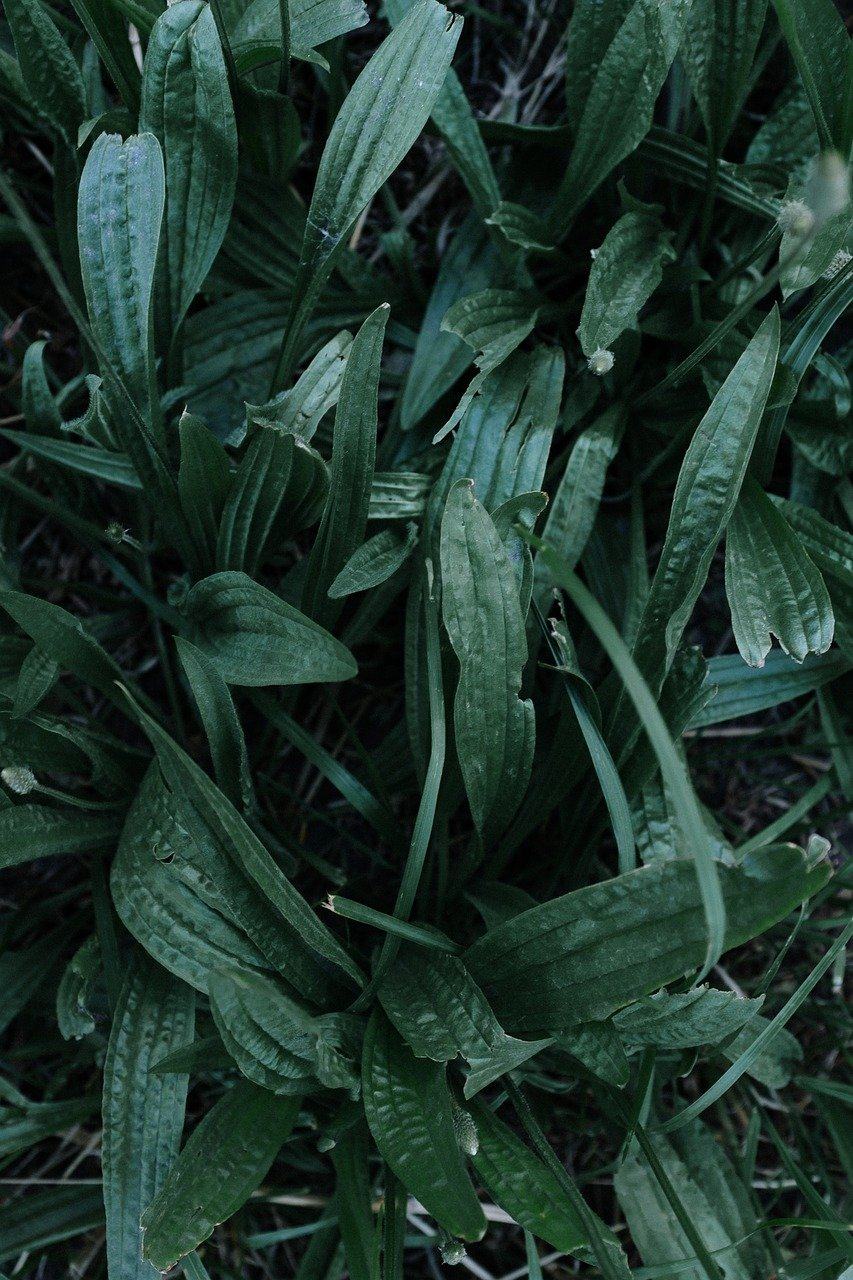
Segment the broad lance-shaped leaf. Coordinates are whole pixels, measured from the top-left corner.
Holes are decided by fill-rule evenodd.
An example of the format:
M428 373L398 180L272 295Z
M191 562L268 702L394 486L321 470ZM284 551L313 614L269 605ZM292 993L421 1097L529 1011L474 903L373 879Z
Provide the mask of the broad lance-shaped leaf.
M557 194L551 216L551 230L557 237L564 235L576 213L613 169L639 145L651 126L654 104L678 49L691 0L670 0L665 5L656 0L635 0L604 55L598 68L578 126L576 138L567 169Z
M621 1038L612 1019L586 1023L572 1029L565 1035L557 1039L557 1046L581 1062L585 1069L615 1088L623 1089L630 1079L630 1064Z
M751 668L737 653L710 659L706 680L707 696L703 705L695 709L687 727L695 729L747 716L802 696L838 678L850 669L851 661L835 648L823 655L807 657L801 664L776 649L770 651L762 668Z
M370 20L363 0L290 0L288 5L290 29L290 57L326 65L317 48L366 24ZM235 25L230 38L238 70L282 57L281 0L253 0L244 10Z
M404 158L422 130L444 82L461 30L462 18L450 18L446 9L434 0L418 0L363 68L337 115L320 162L308 216L285 336L274 379L274 390L287 379L298 353L302 332L332 266L333 256L363 209Z
M589 1244L583 1226L555 1176L518 1135L484 1104L475 1101L472 1111L478 1138L478 1149L472 1158L474 1166L490 1197L516 1222L561 1252L576 1253Z
M474 362L478 370L449 419L433 438L433 443L440 442L461 420L490 373L505 361L532 331L537 320L537 312L527 295L518 290L493 288L461 299L450 307L442 322L442 330L461 338L475 353Z
M102 969L102 957L99 941L96 935L92 935L80 946L66 966L57 988L56 1001L57 1024L64 1039L80 1039L95 1030L95 1021L88 1006L89 1001Z
M850 96L850 41L841 12L830 0L773 0L777 16L809 100L822 150L835 149L846 159L853 139L853 114Z
M772 1274L773 1268L759 1234L749 1194L719 1143L710 1132L698 1124L674 1136L674 1144L661 1134L648 1135L656 1156L678 1198L708 1250L719 1260L724 1280L754 1280L755 1276ZM652 1167L642 1153L634 1147L615 1174L615 1188L634 1241L646 1266L654 1267L677 1266L680 1273L697 1279L707 1273L696 1265L686 1265L680 1259L695 1258L695 1250L682 1229Z
M771 636L775 634L785 652L801 662L808 653L824 653L830 648L835 630L831 601L821 574L780 511L753 478L747 476L727 531L725 567L726 594L730 605L734 635L740 653L751 666L761 667L771 647Z
M853 534L839 527L810 508L800 503L781 499L773 495L769 495L799 540L808 555L821 571L853 589Z
M574 568L583 552L593 528L603 492L607 469L617 453L625 424L625 409L618 403L607 408L604 413L578 435L548 511L542 534L542 541L554 551L569 568ZM537 556L534 563L535 590L540 607L544 609L546 593L551 583L551 576L545 558Z
M323 628L275 594L240 572L231 571L215 574L201 581L189 593L185 605L188 616L194 627L193 642L214 664L227 683L242 686L288 685L349 679L357 673L357 666L348 649Z
M436 278L420 327L400 406L401 430L410 431L452 386L473 361L473 352L463 340L441 328L441 323L452 305L461 297L481 291L494 282L498 262L495 248L486 237L479 219L471 213L459 228L441 257Z
M230 483L219 526L216 548L217 569L243 571L250 575L256 573L262 562L267 542L286 493L292 470L295 438L273 427L260 427L253 432Z
M639 312L660 283L664 259L673 256L669 237L656 216L643 212L629 212L622 216L610 230L593 258L578 334L584 354L589 358L598 350L609 348L624 330L635 326Z
M158 1271L166 1271L212 1234L214 1227L234 1214L256 1190L291 1131L298 1115L300 1098L278 1098L244 1079L228 1090L191 1134L157 1195L142 1217L143 1255Z
M225 236L235 195L237 167L237 133L228 85L228 77L212 8L199 0L179 0L163 11L151 31L144 63L140 128L154 134L161 144L165 162L166 208L163 283L168 292L169 334L174 335L206 277Z
M634 656L653 693L658 693L706 579L713 554L733 512L748 465L776 367L780 328L778 312L775 307L760 327L713 400L698 427L685 456L676 485L666 537L634 646Z
M379 375L383 339L390 308L383 304L366 319L352 343L344 372L335 418L329 492L319 530L309 558L302 601L305 612L318 622L333 621L341 607L329 599L328 590L340 571L363 541L367 523L376 452Z
M69 143L76 143L77 130L87 114L85 87L78 64L41 0L5 0L4 8L14 44L23 81L36 108Z
M116 370L152 432L157 436L159 411L155 381L152 328L155 269L165 201L165 178L161 148L154 134L143 132L124 141L116 134L102 134L91 149L83 171L78 195L78 232L83 283L92 329L112 367ZM114 394L110 384L104 384L113 417L122 414L123 405Z
M300 1094L317 1088L318 1083L330 1089L345 1089L355 1097L360 1087L356 1063L360 1052L361 1024L357 1018L344 1014L312 1015L287 995L281 986L258 974L231 969L211 974L208 985L212 1014L225 1046L244 1075L275 1094Z
M177 485L180 504L198 547L203 549L204 563L212 569L222 513L232 484L230 463L225 449L201 419L185 411L179 421L180 460Z
M216 970L237 967L247 970L276 970L302 978L302 964L277 915L229 863L226 855L216 861L195 845L180 820L178 806L166 787L158 764L152 763L129 811L111 870L110 885L115 909L126 928L158 963L202 993L207 993L209 975Z
M410 522L404 535L392 529L384 529L357 548L335 578L327 591L330 598L337 599L372 588L390 579L410 556L417 542L417 526Z
M156 752L160 766L178 804L181 819L192 838L202 849L231 861L253 883L286 925L286 946L303 965L303 981L311 979L315 987L314 999L321 1000L324 987L328 998L329 984L322 960L346 973L354 981L361 984L362 978L358 967L287 878L247 823L207 775L156 723L131 703L135 714Z
M119 813L88 813L46 805L25 803L0 809L0 870L48 856L94 853L114 846L121 831L121 817Z
M685 993L660 992L632 1003L614 1015L614 1023L625 1043L639 1047L650 1046L663 1049L679 1049L717 1043L735 1034L752 1020L763 1002L762 998L748 999L730 992L701 986Z
M598 0L578 0L573 7L565 38L565 76L566 124L575 135L601 62L632 6L633 0L610 0L605 5Z
M151 1069L158 1059L192 1042L194 1023L194 992L169 975L136 949L115 1010L104 1069L102 1158L107 1237L107 1261L110 1280L155 1280L158 1271L142 1258L141 1217L161 1187L178 1151L183 1124L188 1077L184 1074L155 1075Z
M515 574L491 518L474 496L472 481L460 480L450 490L441 526L442 603L444 623L461 667L454 707L457 753L475 825L483 838L499 834L510 821L526 789L532 765L535 734L533 703L519 698L523 668L527 658L527 646Z
M681 49L681 57L702 116L710 149L717 158L722 152L750 89L753 65L767 10L767 0L741 0L734 4L726 0L692 0Z
M181 663L186 674L207 737L218 785L236 807L248 807L252 796L252 784L246 745L241 725L228 687L215 665L185 638L176 637L176 644Z
M707 950L705 920L692 858L657 862L596 885L592 885L533 908L490 931L470 948L464 960L502 1022L514 1034L555 1034L580 1022L597 1021L701 966ZM832 874L827 861L814 864L798 849L784 844L753 851L739 867L718 866L717 871L726 909L725 950L738 946L764 931L816 892Z
M383 1158L405 1187L449 1233L467 1240L479 1240L486 1230L486 1221L465 1167L454 1129L452 1100L445 1078L445 1066L414 1056L380 1010L375 1010L367 1027L363 1054L363 1091L365 1112L370 1130Z
M470 1065L464 1088L464 1097L469 1098L505 1072L513 1069L550 1044L549 1040L526 1042L506 1036L481 991L458 958L449 954L407 945L399 951L392 967L381 983L378 994L385 1012L417 1057L426 1057L443 1063L462 1055Z

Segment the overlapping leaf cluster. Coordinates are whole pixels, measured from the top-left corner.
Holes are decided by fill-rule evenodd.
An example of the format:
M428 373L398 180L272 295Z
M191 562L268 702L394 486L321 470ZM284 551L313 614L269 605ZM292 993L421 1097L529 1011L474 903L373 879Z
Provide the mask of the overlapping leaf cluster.
M141 1280L179 1266L189 1278L295 1274L298 1280L397 1280L472 1256L476 1275L554 1275L838 1278L849 1271L850 1085L829 1072L849 1059L850 1016L842 1001L850 875L829 852L853 788L847 702L853 651L853 556L850 411L853 352L841 324L853 295L849 165L853 135L853 57L841 16L824 0L585 0L527 14L396 0L369 16L361 0L4 0L0 68L4 112L3 239L19 260L8 290L0 602L0 864L4 878L0 957L0 1148L14 1193L0 1210L0 1263L19 1276L82 1274ZM498 99L489 80L519 60Z

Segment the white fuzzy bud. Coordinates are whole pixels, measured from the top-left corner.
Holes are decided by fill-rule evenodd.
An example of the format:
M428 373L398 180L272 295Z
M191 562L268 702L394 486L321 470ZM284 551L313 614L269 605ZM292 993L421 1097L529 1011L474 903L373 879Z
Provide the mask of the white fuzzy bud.
M479 1149L479 1139L477 1129L474 1120L468 1111L454 1104L452 1116L454 1132L460 1150L465 1154L471 1157L475 1156Z
M31 769L26 766L7 766L0 771L0 777L5 785L14 793L20 795L26 795L33 791L37 785L36 777Z
M597 348L588 359L587 363L590 371L597 376L601 376L611 371L614 367L615 359L613 352L607 349Z
M806 236L813 228L815 219L812 210L801 200L793 200L783 203L777 215L777 224L783 232L802 237Z
M823 275L823 279L827 280L831 280L841 272L853 258L853 254L845 249L840 249L835 253Z

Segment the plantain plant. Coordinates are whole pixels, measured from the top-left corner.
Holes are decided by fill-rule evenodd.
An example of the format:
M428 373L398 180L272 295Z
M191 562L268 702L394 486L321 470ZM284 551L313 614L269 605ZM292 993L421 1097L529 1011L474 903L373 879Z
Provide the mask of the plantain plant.
M589 0L445 7L436 0L250 0L3 0L0 52L5 257L0 576L0 1266L16 1277L295 1276L297 1280L402 1280L462 1262L478 1276L835 1280L850 1275L850 1016L843 999L851 881L841 853L853 791L849 704L853 635L851 380L853 56L840 11L821 0Z

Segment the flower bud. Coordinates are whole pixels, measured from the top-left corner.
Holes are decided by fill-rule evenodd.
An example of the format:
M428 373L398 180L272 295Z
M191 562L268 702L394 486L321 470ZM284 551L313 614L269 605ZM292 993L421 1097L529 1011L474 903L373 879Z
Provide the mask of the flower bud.
M611 371L614 365L615 359L613 352L607 349L597 348L588 359L588 367L591 372L597 376L601 376Z
M0 777L5 785L14 793L20 795L26 795L33 791L37 785L36 777L31 769L26 766L7 766L0 771Z

